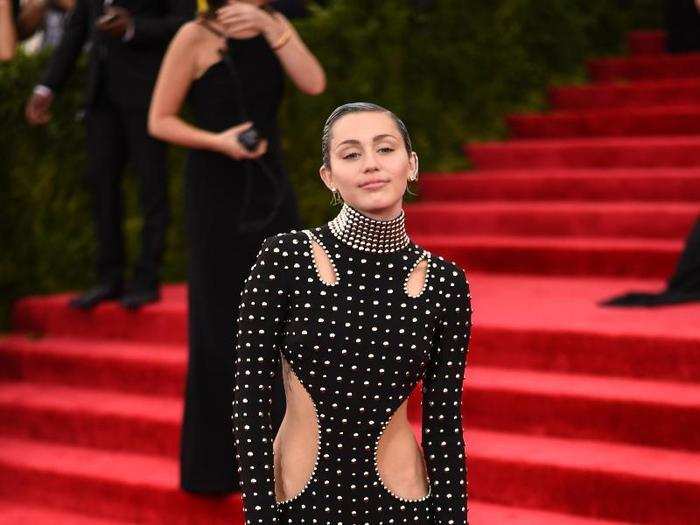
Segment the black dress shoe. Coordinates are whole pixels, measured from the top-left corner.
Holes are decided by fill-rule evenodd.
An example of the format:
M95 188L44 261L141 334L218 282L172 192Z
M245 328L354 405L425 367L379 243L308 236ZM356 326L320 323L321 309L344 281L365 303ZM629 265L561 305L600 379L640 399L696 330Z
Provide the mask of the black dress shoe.
M122 296L123 290L121 285L107 284L100 284L90 289L81 295L72 298L69 302L69 307L74 309L87 310L92 308L104 300L116 299Z
M148 303L155 302L160 299L160 295L159 291L156 287L155 289L149 289L133 290L128 292L123 295L120 302L124 308L131 310L136 310Z

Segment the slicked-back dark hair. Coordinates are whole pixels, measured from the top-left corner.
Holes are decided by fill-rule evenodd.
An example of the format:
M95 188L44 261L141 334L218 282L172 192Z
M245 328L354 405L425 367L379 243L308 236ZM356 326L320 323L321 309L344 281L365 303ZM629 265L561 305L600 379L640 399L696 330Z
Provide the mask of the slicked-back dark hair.
M332 129L335 122L345 115L352 113L367 112L382 112L388 114L392 119L396 125L403 139L406 150L409 156L412 154L412 147L409 134L404 122L391 111L383 107L373 103L367 102L350 102L342 105L334 109L325 122L322 133L321 150L323 165L328 168L330 167L330 146Z

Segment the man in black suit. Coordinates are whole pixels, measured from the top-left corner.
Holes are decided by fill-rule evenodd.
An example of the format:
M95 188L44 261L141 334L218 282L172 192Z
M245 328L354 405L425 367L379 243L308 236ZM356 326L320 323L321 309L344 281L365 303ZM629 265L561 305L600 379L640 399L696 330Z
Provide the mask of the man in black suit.
M43 124L50 119L49 110L54 97L67 80L86 41L90 41L85 117L88 155L87 178L94 197L93 209L98 249L97 262L98 285L81 295L72 299L70 305L75 308L88 309L105 300L119 298L124 306L132 309L158 299L160 286L159 271L165 244L166 229L170 216L167 193L166 145L147 133L147 115L152 91L162 58L169 42L181 25L193 17L196 10L196 0L77 0L74 9L69 15L63 37L52 56L44 76L27 103L26 118L32 124ZM131 161L140 179L141 201L143 220L141 253L130 285L124 286L125 258L122 228L123 205L121 179L127 161Z

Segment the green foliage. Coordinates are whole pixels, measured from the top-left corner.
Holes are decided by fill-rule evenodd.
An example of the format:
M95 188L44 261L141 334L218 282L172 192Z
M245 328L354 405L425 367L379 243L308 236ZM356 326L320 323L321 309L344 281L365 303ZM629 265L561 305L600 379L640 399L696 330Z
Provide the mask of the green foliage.
M331 0L326 7L311 4L313 16L295 23L304 39L324 66L329 81L326 92L316 98L299 93L290 83L280 117L285 139L286 164L298 192L302 214L307 224L316 224L332 216L338 209L329 207L330 194L323 187L317 174L320 161L320 132L325 119L335 106L349 101L368 100L387 106L406 121L424 171L468 168L460 147L466 140L504 137L503 115L511 112L546 108L546 85L585 81L585 58L623 51L624 34L633 27L660 27L660 7L655 0L473 0L436 0L431 8L411 8L405 0ZM85 165L84 128L76 117L81 107L85 60L81 61L70 83L55 103L53 119L47 127L31 128L24 122L23 106L46 61L47 55L21 56L10 64L0 66L0 116L4 129L1 143L0 196L2 249L0 253L0 318L6 315L10 299L27 293L46 292L86 286L92 281L94 245L91 223L90 201L83 174ZM166 281L185 278L185 245L182 220L182 149L172 148L170 189L173 215L164 270ZM131 175L124 181L127 198L126 238L130 257L135 258L141 224L138 208L138 181Z

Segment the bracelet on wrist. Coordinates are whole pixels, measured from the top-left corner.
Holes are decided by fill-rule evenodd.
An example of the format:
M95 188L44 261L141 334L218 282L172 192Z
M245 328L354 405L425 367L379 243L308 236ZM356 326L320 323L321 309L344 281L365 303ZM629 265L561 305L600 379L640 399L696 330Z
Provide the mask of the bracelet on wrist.
M289 41L292 35L291 30L287 27L284 32L274 44L271 44L271 49L276 50L280 49L283 46Z

